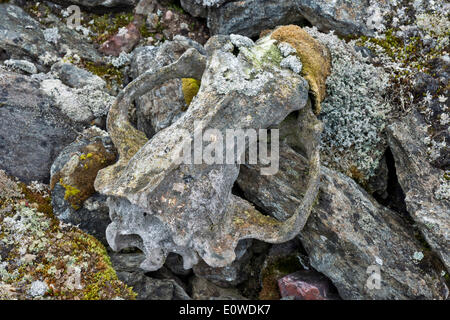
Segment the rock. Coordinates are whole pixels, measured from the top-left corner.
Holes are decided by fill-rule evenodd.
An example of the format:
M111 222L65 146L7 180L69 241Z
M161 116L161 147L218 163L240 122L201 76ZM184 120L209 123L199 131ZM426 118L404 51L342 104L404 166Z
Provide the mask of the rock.
M142 253L111 253L111 259L113 266L116 271L119 278L121 280L133 288L134 292L137 292L137 300L189 300L191 299L180 285L173 279L158 279L147 276L143 271L138 269L141 262L146 259Z
M25 182L29 182L34 180L48 182L50 175L50 167L57 155L63 148L74 140L79 129L74 123L55 107L53 101L39 89L39 82L25 76L0 70L0 168L4 170L9 174L18 178Z
M47 284L45 282L41 281L35 281L33 282L32 282L29 291L28 289L28 293L31 297L35 297L44 296L45 294L48 290L49 289Z
M59 0L59 2L61 2L69 4L74 4L83 6L88 7L96 7L101 6L106 7L127 6L133 6L137 4L139 0Z
M395 161L395 166L398 180L405 195L406 208L430 246L438 254L448 271L450 273L450 264L449 237L450 223L449 219L450 211L450 183L446 171L438 169L430 165L429 159L425 157L427 150L425 141L428 136L427 127L422 117L417 112L413 112L407 116L395 122L388 127L388 139Z
M185 269L197 264L199 255L211 267L225 267L235 260L235 248L239 240L253 238L272 243L284 242L293 238L301 228L304 217L308 215L317 192L318 146L317 142L321 126L306 115L313 117L311 109L305 108L308 98L308 88L306 80L289 70L280 68L281 55L269 35L259 40L252 48L241 48L237 58L233 53L233 45L215 51L208 59L193 48L189 49L175 62L156 71L146 72L126 87L110 110L108 117L108 130L119 153L119 162L98 172L94 189L108 197L112 222L107 229L108 242L114 251L135 245L147 255L141 267L146 270L157 270L162 266L168 253L173 252L182 255ZM222 137L226 129L247 128L265 128L278 124L291 112L300 109L305 113L304 139L312 166L307 196L292 218L283 223L259 213L251 204L230 193L239 172L239 166L235 164L184 164L180 153L184 147L188 150L185 155L191 154L192 147L185 138L202 133L196 121L203 120L202 128L216 128ZM161 131L148 141L143 133L135 129L127 119L129 104L136 98L168 80L175 78L190 78L201 79L202 83L199 92L184 115L169 127ZM246 75L249 70L253 71L251 79ZM277 95L272 94L275 89L281 92Z
M61 221L75 225L84 231L94 236L106 244L105 232L107 225L110 223L108 207L106 203L106 197L95 192L93 185L97 172L115 161L116 157L115 149L107 133L95 127L86 130L72 143L65 148L63 150L55 160L51 168L51 180L52 204L54 213Z
M82 124L89 124L93 119L105 116L113 102L114 98L104 91L99 89L97 82L94 86L89 84L81 88L77 88L73 89L65 85L58 79L46 79L41 82L40 85L41 90L54 99L57 107L74 122Z
M181 79L173 79L166 82L140 97L136 101L136 106L137 128L145 133L149 139L156 133L169 126L182 115L188 106L185 100L185 96ZM166 41L159 47L142 47L134 51L131 63L131 74L133 78L136 78L145 72L155 70L171 63L178 59L188 48L194 48L203 54L206 53L201 45L194 41L182 36L176 36L173 41Z
M123 52L129 53L136 46L140 39L140 33L137 27L134 23L131 23L127 26L119 29L118 33L114 35L100 46L99 50L103 53L108 55L115 56L119 56Z
M24 72L28 74L36 74L37 70L36 66L32 63L26 60L17 60L12 59L4 61L5 66L12 68L14 70L19 70Z
M4 50L10 59L26 60L35 62L38 68L43 70L59 60L61 56L68 54L74 55L75 54L82 58L91 61L98 62L102 59L97 52L93 45L75 31L68 28L65 23L59 21L59 19L52 19L50 28L45 28L20 8L11 4L4 3L0 5L0 21L4 22L0 26L0 32L2 36L0 39L0 48Z
M192 281L192 299L197 300L246 300L237 289L231 288L222 288L214 284L203 278L198 277L194 277Z
M221 287L233 287L238 285L248 279L252 270L249 267L249 263L252 254L247 250L251 244L251 240L241 240L238 244L235 250L236 252L236 257L234 262L229 265L222 268L216 268L210 267L206 262L202 261L193 267L194 274L199 277L204 278L213 283Z
M373 35L374 31L383 31L385 28L383 24L384 21L383 14L391 8L390 2L382 2L374 0L358 0L349 2L344 0L338 0L331 3L326 0L299 0L295 1L298 6L299 13L314 26L324 32L334 30L341 35Z
M16 184L16 189L20 189L20 194L6 197L0 191L0 255L3 259L0 263L0 295L1 299L72 300L81 300L134 299L135 295L132 290L123 283L119 281L107 255L105 247L94 238L75 227L62 223L53 217L48 189L45 185L33 183L29 185L18 184L10 180L8 184ZM0 176L0 186L4 177Z
M339 0L332 3L326 0L313 1L309 0L299 0L277 1L273 0L213 1L181 0L181 6L193 16L207 18L207 22L212 34L228 34L235 33L251 37L259 35L261 31L281 25L294 24L304 25L309 24L316 26L322 31L327 32L334 29L339 35L373 35L374 31L383 31L385 27L385 20L384 15L389 12L391 4L372 0L359 0L350 2Z
M45 41L40 24L32 18L24 11L19 7L3 2L0 6L0 20L3 22L0 26L0 33L3 35L0 38L0 48L6 51L9 57L13 59L19 59L26 58L37 61L41 64L47 65L56 61L58 55L56 50L53 45Z
M333 285L326 277L312 270L302 270L286 276L278 280L278 284L280 291L282 297L295 297L296 300L325 300L336 299L336 294L332 291L334 290Z
M304 18L298 13L296 1L283 1L271 0L267 1L255 0L247 0L243 1L233 1L224 3L218 7L216 5L208 7L207 24L212 35L221 34L226 35L234 33L250 37L258 36L260 32L266 29L271 29L280 25L297 24L301 24L305 22ZM189 7L183 7L188 11ZM186 3L186 0L180 4Z
M93 74L86 70L80 68L70 63L58 62L51 67L51 71L66 85L72 88L76 88L91 87L102 89L106 86L106 82L98 76Z
M341 297L347 299L447 299L448 291L440 274L442 270L436 270L428 258L418 263L413 259L414 253L424 251L422 245L415 239L410 226L394 212L380 205L350 178L321 166L321 179L319 196L306 225L300 233L300 239L309 256L311 266L329 278L336 287ZM304 178L308 171L307 163L303 157L284 145L280 149L280 171L272 176L261 176L257 165L242 165L238 183L246 197L266 212L282 217L289 217L302 198L305 187ZM379 270L381 274L381 282L379 288L373 282L378 278L366 272Z

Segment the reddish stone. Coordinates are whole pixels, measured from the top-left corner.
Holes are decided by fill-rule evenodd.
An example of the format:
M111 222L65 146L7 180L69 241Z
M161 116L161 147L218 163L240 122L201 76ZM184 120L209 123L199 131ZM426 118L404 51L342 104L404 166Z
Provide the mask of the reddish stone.
M114 35L108 40L102 44L99 50L103 53L109 55L115 56L119 56L122 51L129 53L136 45L140 39L140 33L138 29L134 23L130 23L129 25L123 28L119 29L118 33Z
M282 297L293 297L300 300L328 300L336 298L333 287L329 279L317 272L309 270L302 270L288 275L278 280L278 286Z

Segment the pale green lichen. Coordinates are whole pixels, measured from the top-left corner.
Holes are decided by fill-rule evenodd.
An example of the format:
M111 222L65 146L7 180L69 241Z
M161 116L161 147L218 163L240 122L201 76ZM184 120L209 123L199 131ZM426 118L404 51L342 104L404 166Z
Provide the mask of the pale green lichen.
M119 281L104 247L99 241L75 227L61 223L54 217L52 212L40 212L43 203L49 203L48 192L36 192L22 184L16 184L11 198L5 198L3 192L0 196L0 249L7 248L6 255L0 263L0 299L112 299L117 298L134 299L136 295L131 289ZM33 296L28 295L32 284L38 282L45 283L48 289L43 295ZM19 196L15 193L21 189L25 191ZM10 179L9 185L16 183Z

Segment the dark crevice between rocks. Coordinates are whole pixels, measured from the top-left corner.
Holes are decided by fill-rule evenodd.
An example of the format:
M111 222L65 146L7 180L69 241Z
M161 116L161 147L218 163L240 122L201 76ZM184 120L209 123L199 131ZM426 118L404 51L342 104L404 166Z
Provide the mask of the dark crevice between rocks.
M431 248L423 234L418 227L414 220L408 212L405 200L405 194L398 180L395 162L391 149L389 147L385 152L385 156L388 172L387 197L382 197L378 194L373 194L374 198L381 204L397 213L406 223L413 234L415 239L419 242L423 250L424 258L420 261L419 266L426 272L431 269L436 270L438 274L443 270L447 270L437 254ZM446 278L445 280L448 287L450 287L450 279Z
M387 196L384 196L378 193L373 194L374 198L381 204L398 213L407 218L413 223L406 208L405 195L398 180L396 171L395 162L391 149L387 148L384 156L386 160L386 162L388 169L388 180L386 192Z

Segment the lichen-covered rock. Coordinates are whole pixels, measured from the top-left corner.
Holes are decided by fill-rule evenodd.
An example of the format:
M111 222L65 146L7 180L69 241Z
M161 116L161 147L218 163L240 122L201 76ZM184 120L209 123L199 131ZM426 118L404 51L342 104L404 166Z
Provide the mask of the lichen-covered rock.
M369 63L355 48L353 43L348 44L334 35L321 33L313 28L305 28L313 37L330 49L332 63L331 74L327 79L325 100L321 103L322 109L319 118L324 124L324 131L322 135L321 154L323 164L339 171L353 178L362 184L366 184L369 179L374 176L387 147L384 129L387 124L392 107L384 96L389 85L389 75L380 67L376 67Z
M126 6L133 6L137 4L139 0L58 0L54 2L60 2L68 4L75 4L87 7L97 7L101 6L105 7Z
M10 180L8 184L16 184L16 188L21 190L20 194L6 197L0 192L0 299L43 299L47 300L76 299L134 299L135 295L131 289L119 281L104 247L94 238L84 233L77 228L60 222L53 216L48 191L44 186L18 184ZM0 175L0 185L5 177Z
M93 119L102 117L106 115L114 100L114 98L99 88L96 84L92 85L90 84L78 89L79 88L71 88L65 85L58 79L45 79L40 84L41 90L53 98L57 107L73 121L82 124L89 124Z
M337 288L340 296L345 299L447 299L448 289L441 274L442 270L435 267L432 256L426 253L425 249L414 236L409 225L394 212L380 205L350 178L322 166L319 196L306 225L300 233L300 239L309 256L311 266L329 278ZM280 152L280 171L272 176L259 176L258 166L252 165L242 166L238 182L245 195L266 212L276 214L281 217L289 217L302 198L305 187L303 180L308 170L308 165L304 158L288 147L282 146ZM377 288L373 284L368 273L369 267L380 268L381 285ZM414 255L421 251L427 257L417 261Z
M124 247L137 246L145 253L146 259L140 267L149 270L160 269L169 251L182 255L185 269L197 263L199 255L211 267L224 267L235 260L235 248L240 239L252 238L275 243L287 241L299 232L316 196L319 161L318 138L321 128L319 123L307 117L312 111L305 108L308 98L308 86L306 80L288 69L283 69L279 66L282 56L273 39L266 35L251 47L241 47L237 58L233 53L233 46L229 39L227 46L212 52L208 60L193 48L189 49L175 62L156 71L146 72L128 85L118 97L108 116L108 129L121 157L117 163L100 171L95 182L95 189L107 196L112 221L107 230L107 239L112 249L119 250ZM224 135L226 129L251 128L265 128L278 124L291 112L301 109L305 115L304 139L311 165L308 188L305 196L292 218L283 223L260 213L247 202L231 194L231 190L239 172L238 164L184 164L180 158L182 149L187 147L190 154L194 146L186 144L185 133L190 137L200 132L195 120L203 120L203 128L214 128ZM155 86L173 78L201 78L201 87L186 113L169 127L161 131L147 142L143 133L134 129L128 119L128 109L131 102ZM237 160L242 155L238 151Z
M84 69L82 69L70 63L66 63L61 61L52 65L51 70L64 84L72 88L80 88L87 87L103 89L106 85L106 82L101 78Z
M166 82L140 97L136 101L136 114L137 128L145 133L147 137L151 138L154 134L170 125L183 114L199 89L194 87L198 84L196 79L173 79ZM182 36L176 36L173 41L165 41L161 46L157 47L150 46L139 48L134 51L131 63L131 74L134 79L147 71L156 70L161 67L174 62L189 48L194 48L203 54L205 53L203 47L196 42Z
M72 143L62 150L52 165L51 170L51 180L52 204L55 216L62 221L77 226L84 231L94 236L106 244L105 232L107 225L110 223L108 207L106 203L106 197L95 192L93 184L99 170L113 163L116 158L116 154L115 149L107 133L95 127L87 129Z
M4 170L9 174L19 178L23 181L28 182L35 180L48 182L50 175L50 166L57 155L63 148L74 140L79 129L75 124L54 106L54 102L39 89L39 82L26 76L0 70L0 85L1 89L0 100L0 168Z
M99 62L101 58L94 46L74 30L68 28L65 23L56 18L49 19L51 25L47 28L34 19L18 6L6 3L0 4L0 20L2 23L0 26L0 48L4 50L10 59L25 59L35 62L40 70L49 66L58 61L60 57L68 53L75 54L82 58L92 61Z
M439 256L450 273L450 250L449 246L450 236L450 180L449 171L440 170L432 166L426 156L426 139L428 135L425 122L419 114L414 112L388 126L388 141L394 157L397 176L404 193L407 210L421 231L427 242Z
M4 60L4 65L14 70L15 71L22 71L28 74L36 74L37 70L36 66L32 63L26 60L20 60L10 59L5 61Z
M16 59L27 58L33 60L38 60L39 63L46 65L50 63L47 59L55 63L57 56L57 52L51 44L45 41L40 24L32 18L21 8L7 3L2 3L0 6L0 21L2 21L0 28L1 37L0 38L0 48L6 51L10 58Z
M298 10L295 1L290 0L286 1L268 0L263 1L259 0L247 0L243 1L226 1L226 3L218 3L216 4L208 3L207 20L208 26L212 35L221 34L225 35L234 34L238 34L250 37L257 36L265 29L271 29L279 25L296 24L303 24L305 20ZM189 8L185 4L184 8L189 11ZM188 1L184 1L182 5Z
M249 36L255 36L265 29L270 29L279 25L296 24L310 24L316 26L324 32L335 30L342 35L370 35L377 31L384 30L385 14L389 12L391 5L388 1L365 0L349 1L339 0L335 1L321 0L293 0L277 1L273 0L215 1L183 0L180 5L192 15L207 18L207 22L212 34L229 34L234 33Z

